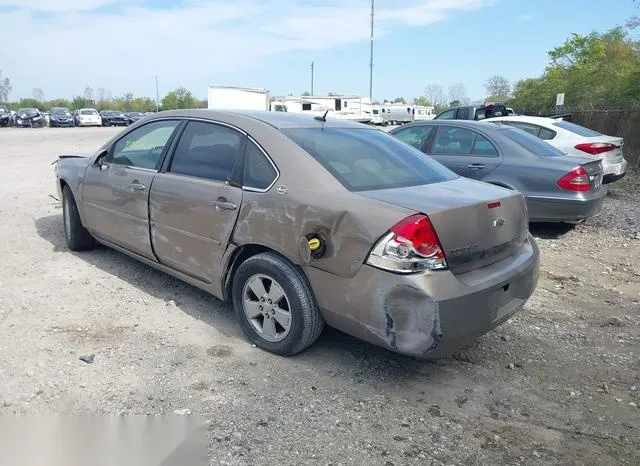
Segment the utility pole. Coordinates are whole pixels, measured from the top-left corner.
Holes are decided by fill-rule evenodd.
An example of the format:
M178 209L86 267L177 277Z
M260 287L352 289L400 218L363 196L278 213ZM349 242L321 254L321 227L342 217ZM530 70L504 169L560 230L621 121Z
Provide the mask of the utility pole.
M156 92L156 112L159 112L159 94L158 79L158 75L155 76Z
M311 88L310 93L312 97L314 94L314 62L311 62Z
M369 92L369 96L372 102L373 100L372 96L373 84L373 64L374 30L374 0L371 0L371 23L370 46L370 73Z

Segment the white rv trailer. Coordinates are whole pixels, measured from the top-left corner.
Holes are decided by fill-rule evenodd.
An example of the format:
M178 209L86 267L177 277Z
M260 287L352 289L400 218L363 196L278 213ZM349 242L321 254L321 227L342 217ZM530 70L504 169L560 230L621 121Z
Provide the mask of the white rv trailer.
M209 86L208 91L208 109L249 110L270 110L270 92L262 88L246 88L227 86Z
M413 121L413 117L412 106L408 104L385 104L382 106L383 112L383 124L386 125L390 124L395 125L407 123Z
M434 107L428 106L413 105L413 113L414 121L427 120L432 120L435 116L435 111Z
M333 96L291 96L285 97L284 102L288 112L297 113L307 113L315 115L323 115L327 112L327 117L345 119L365 123L369 123L372 118L372 107L371 100L367 97L337 95Z
M380 105L372 105L372 116L371 121L370 123L374 125L382 125L383 123L383 107Z

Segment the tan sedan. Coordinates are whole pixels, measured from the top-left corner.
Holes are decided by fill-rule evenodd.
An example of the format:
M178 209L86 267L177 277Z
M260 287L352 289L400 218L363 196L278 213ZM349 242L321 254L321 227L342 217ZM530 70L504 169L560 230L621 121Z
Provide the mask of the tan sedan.
M198 110L164 111L141 119L88 156L60 156L56 163L57 187L62 197L65 237L70 250L85 250L102 243L233 303L241 326L253 344L278 354L292 355L310 346L319 336L325 323L369 342L409 355L431 358L449 354L506 320L521 309L536 287L540 253L530 234L524 197L516 192L459 177L413 148L376 129L358 123L278 112L233 112Z

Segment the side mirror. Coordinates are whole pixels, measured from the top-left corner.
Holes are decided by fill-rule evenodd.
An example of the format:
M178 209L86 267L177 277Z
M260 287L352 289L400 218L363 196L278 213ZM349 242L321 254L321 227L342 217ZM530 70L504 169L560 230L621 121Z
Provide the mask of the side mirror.
M108 154L108 150L105 150L99 154L96 158L94 162L94 165L101 169L105 166L104 164L104 160Z

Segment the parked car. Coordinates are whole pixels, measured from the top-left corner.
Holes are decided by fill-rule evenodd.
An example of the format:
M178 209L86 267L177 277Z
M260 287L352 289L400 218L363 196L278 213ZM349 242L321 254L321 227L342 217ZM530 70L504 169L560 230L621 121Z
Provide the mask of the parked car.
M74 118L75 126L102 126L102 120L97 110L92 108L85 108L74 111Z
M508 115L507 107L503 104L499 103L492 103L488 104L468 105L450 108L440 113L434 117L434 120L482 120L495 117Z
M520 191L526 196L530 222L571 222L580 221L595 215L601 211L607 191L602 185L603 171L599 160L585 157L567 158L562 152L538 138L516 128L505 125L490 125L482 122L459 121L435 122L431 121L407 125L389 132L394 136L410 144L462 176Z
M128 124L130 124L134 123L139 120L145 116L143 113L139 112L127 112L124 114L128 119Z
M105 111L100 112L101 122L102 120L102 126L127 126L129 123L129 119L122 112L118 111L105 110Z
M620 137L607 136L587 128L562 119L528 116L494 117L491 122L501 123L516 127L542 139L570 156L587 157L600 160L602 164L604 174L603 183L607 184L618 180L626 176L627 162L623 156L624 139Z
M8 108L9 107L4 106L0 106L0 127L7 127L12 125L12 117L11 113Z
M195 110L163 111L117 134L90 156L60 156L56 164L56 185L62 199L64 232L68 248L78 251L92 248L97 240L232 303L242 328L254 345L281 355L292 355L311 345L319 337L325 322L351 335L401 353L430 358L447 355L510 318L530 297L538 281L539 249L529 233L525 200L518 192L460 177L387 133L355 122L282 112Z
M75 126L73 115L69 109L65 107L51 107L50 112L49 127L71 127Z
M46 123L45 124L45 120L39 110L35 108L22 108L17 110L15 117L14 125L17 127L44 127Z

